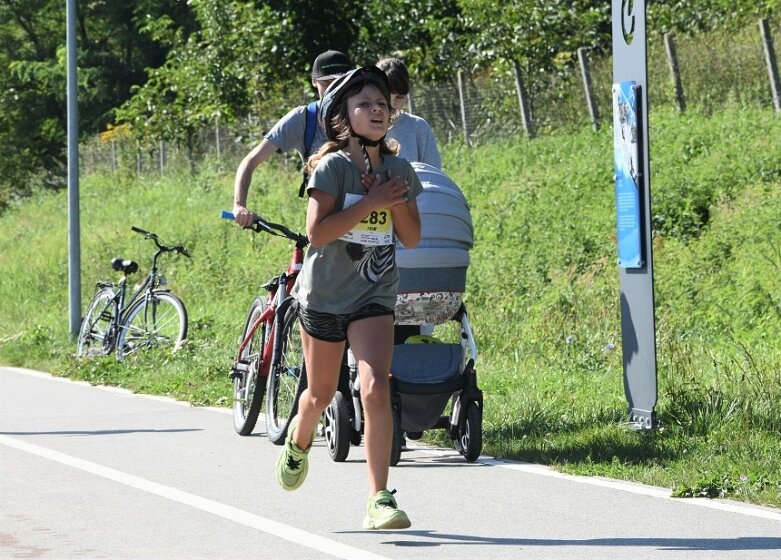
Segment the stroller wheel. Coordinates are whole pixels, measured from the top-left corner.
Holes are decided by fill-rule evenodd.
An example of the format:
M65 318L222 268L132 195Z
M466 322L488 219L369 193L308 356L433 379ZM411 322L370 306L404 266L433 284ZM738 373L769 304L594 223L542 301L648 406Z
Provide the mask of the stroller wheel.
M350 443L355 446L360 446L362 439L362 431L356 431L351 425L350 430Z
M398 407L394 405L392 408L392 441L390 463L391 467L397 465L401 457L403 433L401 429L401 424L400 411Z
M467 405L466 412L466 416L463 427L459 429L458 437L454 442L454 447L459 453L463 455L468 462L473 462L477 460L482 450L482 409L476 404L472 402Z
M420 440L423 436L423 432L406 432L406 438L412 441L416 441Z
M352 431L347 404L342 392L337 391L334 396L331 402L324 412L323 417L323 429L329 454L333 461L338 462L344 462L349 453L350 443L351 438L350 433Z

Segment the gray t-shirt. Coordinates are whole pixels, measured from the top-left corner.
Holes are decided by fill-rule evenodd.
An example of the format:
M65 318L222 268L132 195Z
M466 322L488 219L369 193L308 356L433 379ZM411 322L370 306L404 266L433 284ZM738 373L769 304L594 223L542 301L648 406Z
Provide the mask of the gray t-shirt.
M430 126L423 118L404 112L395 117L386 137L395 140L399 143L400 149L398 156L412 162L423 162L441 170L441 157L437 147L436 141Z
M394 310L399 276L395 260L395 247L392 238L388 244L367 245L339 239L317 248L308 247L301 272L297 280L293 293L300 304L311 310L335 314L346 314L354 312L369 304L379 304ZM360 182L363 170L355 166L345 152L340 151L328 154L321 159L310 178L307 191L314 189L321 190L336 197L334 212L341 211L354 195L364 196L365 190ZM382 165L374 171L386 177L389 171L407 181L410 188L407 195L411 201L423 190L420 181L408 161L391 155L384 155ZM390 218L390 211L377 211L355 227L354 232L372 235L375 228L381 231Z
M287 152L291 150L297 150L303 159L305 155L306 106L300 106L290 111L276 123L272 129L266 134L265 138L272 142L279 148L281 152ZM318 120L309 155L313 154L326 142L326 138Z

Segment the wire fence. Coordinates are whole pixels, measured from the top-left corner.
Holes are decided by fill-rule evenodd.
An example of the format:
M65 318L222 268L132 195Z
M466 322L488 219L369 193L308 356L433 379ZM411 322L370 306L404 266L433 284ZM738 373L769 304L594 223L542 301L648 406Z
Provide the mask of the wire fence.
M439 83L414 83L411 98L412 111L429 122L440 144L455 142L477 145L508 137L538 135L612 125L612 56L585 56L586 66L575 64L560 72L526 77L525 91L528 107L525 115L513 67L463 76L454 75L450 81ZM650 107L675 106L682 110L710 113L725 105L775 108L779 112L778 71L775 67L773 41L781 36L780 22L765 22L767 37L760 33L763 24L749 27L738 33L714 33L693 37L672 37L648 41L648 94ZM238 125L223 128L218 122L199 133L193 152L167 142L144 146L130 134L105 140L97 137L82 143L80 151L82 173L123 171L138 174L165 173L166 169L191 168L204 159L215 161L223 169L235 168L243 156L257 144L286 109L267 111L267 118L251 117ZM288 107L308 102L298 93L290 96ZM283 159L285 165L296 165L296 155Z

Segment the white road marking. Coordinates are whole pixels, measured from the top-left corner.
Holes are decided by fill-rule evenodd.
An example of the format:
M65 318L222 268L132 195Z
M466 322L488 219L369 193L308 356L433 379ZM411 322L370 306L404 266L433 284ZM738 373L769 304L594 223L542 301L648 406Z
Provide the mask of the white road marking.
M316 551L346 560L391 560L386 557L374 554L312 533L205 498L163 485L120 471L43 447L0 434L0 444L69 466L148 493L162 497L255 529Z
M548 466L509 460L502 460L481 456L477 462L484 465L514 470L536 475L562 479L581 484L603 487L675 502L679 504L707 508L760 518L781 521L781 511L760 506L746 505L728 501L704 498L678 498L671 496L670 490L641 484L599 477L576 476L556 471ZM412 445L408 443L408 447L413 448L417 451L433 455L445 455L453 452L435 448L427 448L421 445Z
M170 397L139 393L135 393L128 389L120 387L104 385L94 385L85 381L56 376L48 373L17 367L3 367L3 369L18 373L49 380L89 387L122 395L153 400L201 410L206 410L219 413L233 415L232 409L221 407L194 407L191 403L174 399Z

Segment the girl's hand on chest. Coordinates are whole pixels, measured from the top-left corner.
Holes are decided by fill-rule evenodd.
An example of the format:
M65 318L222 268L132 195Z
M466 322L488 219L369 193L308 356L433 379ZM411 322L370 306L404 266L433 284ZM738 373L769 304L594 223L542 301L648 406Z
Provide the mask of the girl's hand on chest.
M364 188L368 188L366 196L372 203L372 207L376 209L388 208L407 202L406 194L409 190L409 186L406 181L389 171L387 179L378 174L370 181L370 175L366 174L366 182L362 176L362 182Z

